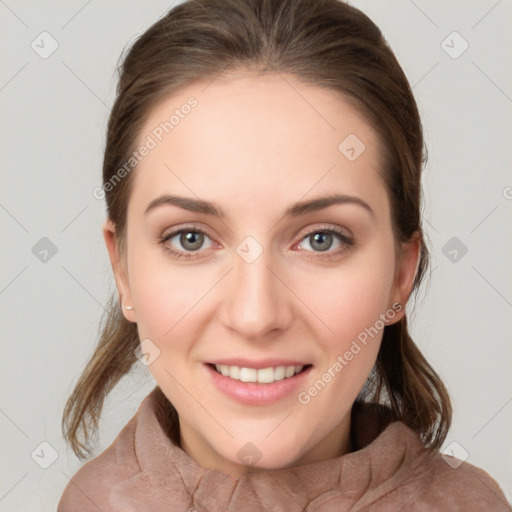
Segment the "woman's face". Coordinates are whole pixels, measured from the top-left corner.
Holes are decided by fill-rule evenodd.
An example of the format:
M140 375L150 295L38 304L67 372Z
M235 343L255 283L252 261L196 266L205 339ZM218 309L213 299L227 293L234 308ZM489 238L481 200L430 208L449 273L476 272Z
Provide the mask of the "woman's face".
M380 172L382 159L377 134L356 111L332 91L301 83L293 77L274 74L257 77L247 72L191 85L166 99L153 110L137 139L138 161L127 211L126 268L121 263L113 241L111 222L105 223L104 232L123 303L135 309L123 312L128 320L136 323L150 372L179 413L182 448L203 466L218 469L237 477L249 470L290 467L338 456L347 451L351 407L375 362L385 323L395 323L404 313L393 304L407 300L416 266L418 244L405 245L403 263L397 267L389 201ZM337 196L339 201L323 202L318 199Z

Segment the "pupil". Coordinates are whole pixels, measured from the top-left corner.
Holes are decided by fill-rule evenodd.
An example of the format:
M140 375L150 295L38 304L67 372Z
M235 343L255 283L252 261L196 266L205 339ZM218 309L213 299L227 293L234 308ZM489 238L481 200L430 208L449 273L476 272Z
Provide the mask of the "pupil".
M321 251L324 251L329 249L332 244L332 235L329 233L321 232L313 235L313 241L311 244L314 249L316 244L320 244L319 246L317 245L316 248ZM327 245L325 245L326 240L328 241ZM322 243L324 244L322 247Z

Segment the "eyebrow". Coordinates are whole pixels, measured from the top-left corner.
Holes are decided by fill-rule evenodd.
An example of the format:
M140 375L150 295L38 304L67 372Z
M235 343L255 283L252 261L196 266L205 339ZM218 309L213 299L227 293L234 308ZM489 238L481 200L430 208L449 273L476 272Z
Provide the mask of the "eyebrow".
M295 203L286 210L284 216L295 217L323 209L336 204L353 204L361 206L375 219L375 214L370 205L358 197L342 194L331 194L306 201L300 201ZM209 201L174 195L162 195L151 201L145 210L144 215L157 208L166 205L173 205L192 212L200 213L215 216L221 218L225 218L225 212L218 206L214 203Z

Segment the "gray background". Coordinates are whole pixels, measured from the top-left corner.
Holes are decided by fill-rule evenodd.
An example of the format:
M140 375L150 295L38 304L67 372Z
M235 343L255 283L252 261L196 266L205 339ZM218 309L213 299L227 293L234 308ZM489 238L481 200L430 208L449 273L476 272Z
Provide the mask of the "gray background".
M81 464L63 442L60 425L64 403L96 343L100 316L114 284L101 233L105 205L91 194L100 181L105 127L116 84L114 70L122 49L172 6L170 1L75 0L66 2L0 0L2 50L0 83L2 183L0 201L1 244L0 301L2 343L0 420L1 430L0 511L53 511L66 484ZM426 229L432 245L433 271L429 286L414 308L412 335L447 384L454 404L454 423L444 447L489 472L512 500L512 461L511 310L512 306L510 213L512 207L511 142L512 106L511 65L512 60L511 1L360 0L352 2L376 22L391 44L413 87L419 105L430 154L424 180ZM147 369L140 364L135 373L124 379L106 400L96 454L107 448L155 384ZM43 236L51 240L57 252L42 259ZM40 33L47 31L58 44L57 51L43 59L39 53L51 50L52 39Z

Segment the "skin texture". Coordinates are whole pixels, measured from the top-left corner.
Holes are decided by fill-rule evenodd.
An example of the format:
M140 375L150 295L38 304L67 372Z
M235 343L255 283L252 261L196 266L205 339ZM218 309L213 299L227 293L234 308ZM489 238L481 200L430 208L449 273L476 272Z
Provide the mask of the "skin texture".
M128 207L126 255L120 255L114 240L114 225L107 219L103 229L121 301L134 309L122 312L129 321L137 323L140 340L150 339L161 353L148 367L160 388L179 412L182 448L203 467L218 469L237 478L246 472L291 467L340 456L349 450L350 409L375 362L382 335L381 331L306 405L299 402L296 391L271 405L244 405L229 399L211 384L203 363L225 357L240 357L255 360L267 357L290 358L309 362L313 367L300 391L306 390L346 351L361 332L370 327L396 302L405 304L410 293L417 263L419 246L417 241L402 245L402 263L397 264L388 195L380 174L381 147L379 138L361 115L335 92L276 74L258 75L248 72L220 76L212 82L197 82L169 96L152 110L137 141L141 146L148 135L192 96L199 102L137 166ZM358 204L335 205L296 217L284 217L285 210L299 200L307 200L334 193L356 196L370 205L373 215ZM213 201L227 213L223 219L166 204L144 215L148 203L165 193ZM191 222L206 235L200 250L192 251L181 244L179 234L166 242L167 247L194 255L190 260L175 258L159 243L159 237L189 226ZM355 243L350 247L333 234L332 245L322 252L314 242L314 234L329 229L339 229ZM349 134L356 134L367 148L352 162L337 147ZM250 264L237 253L237 247L248 236L255 238L263 252ZM236 453L250 441L262 455L253 466L245 466ZM397 322L403 311L387 323Z

